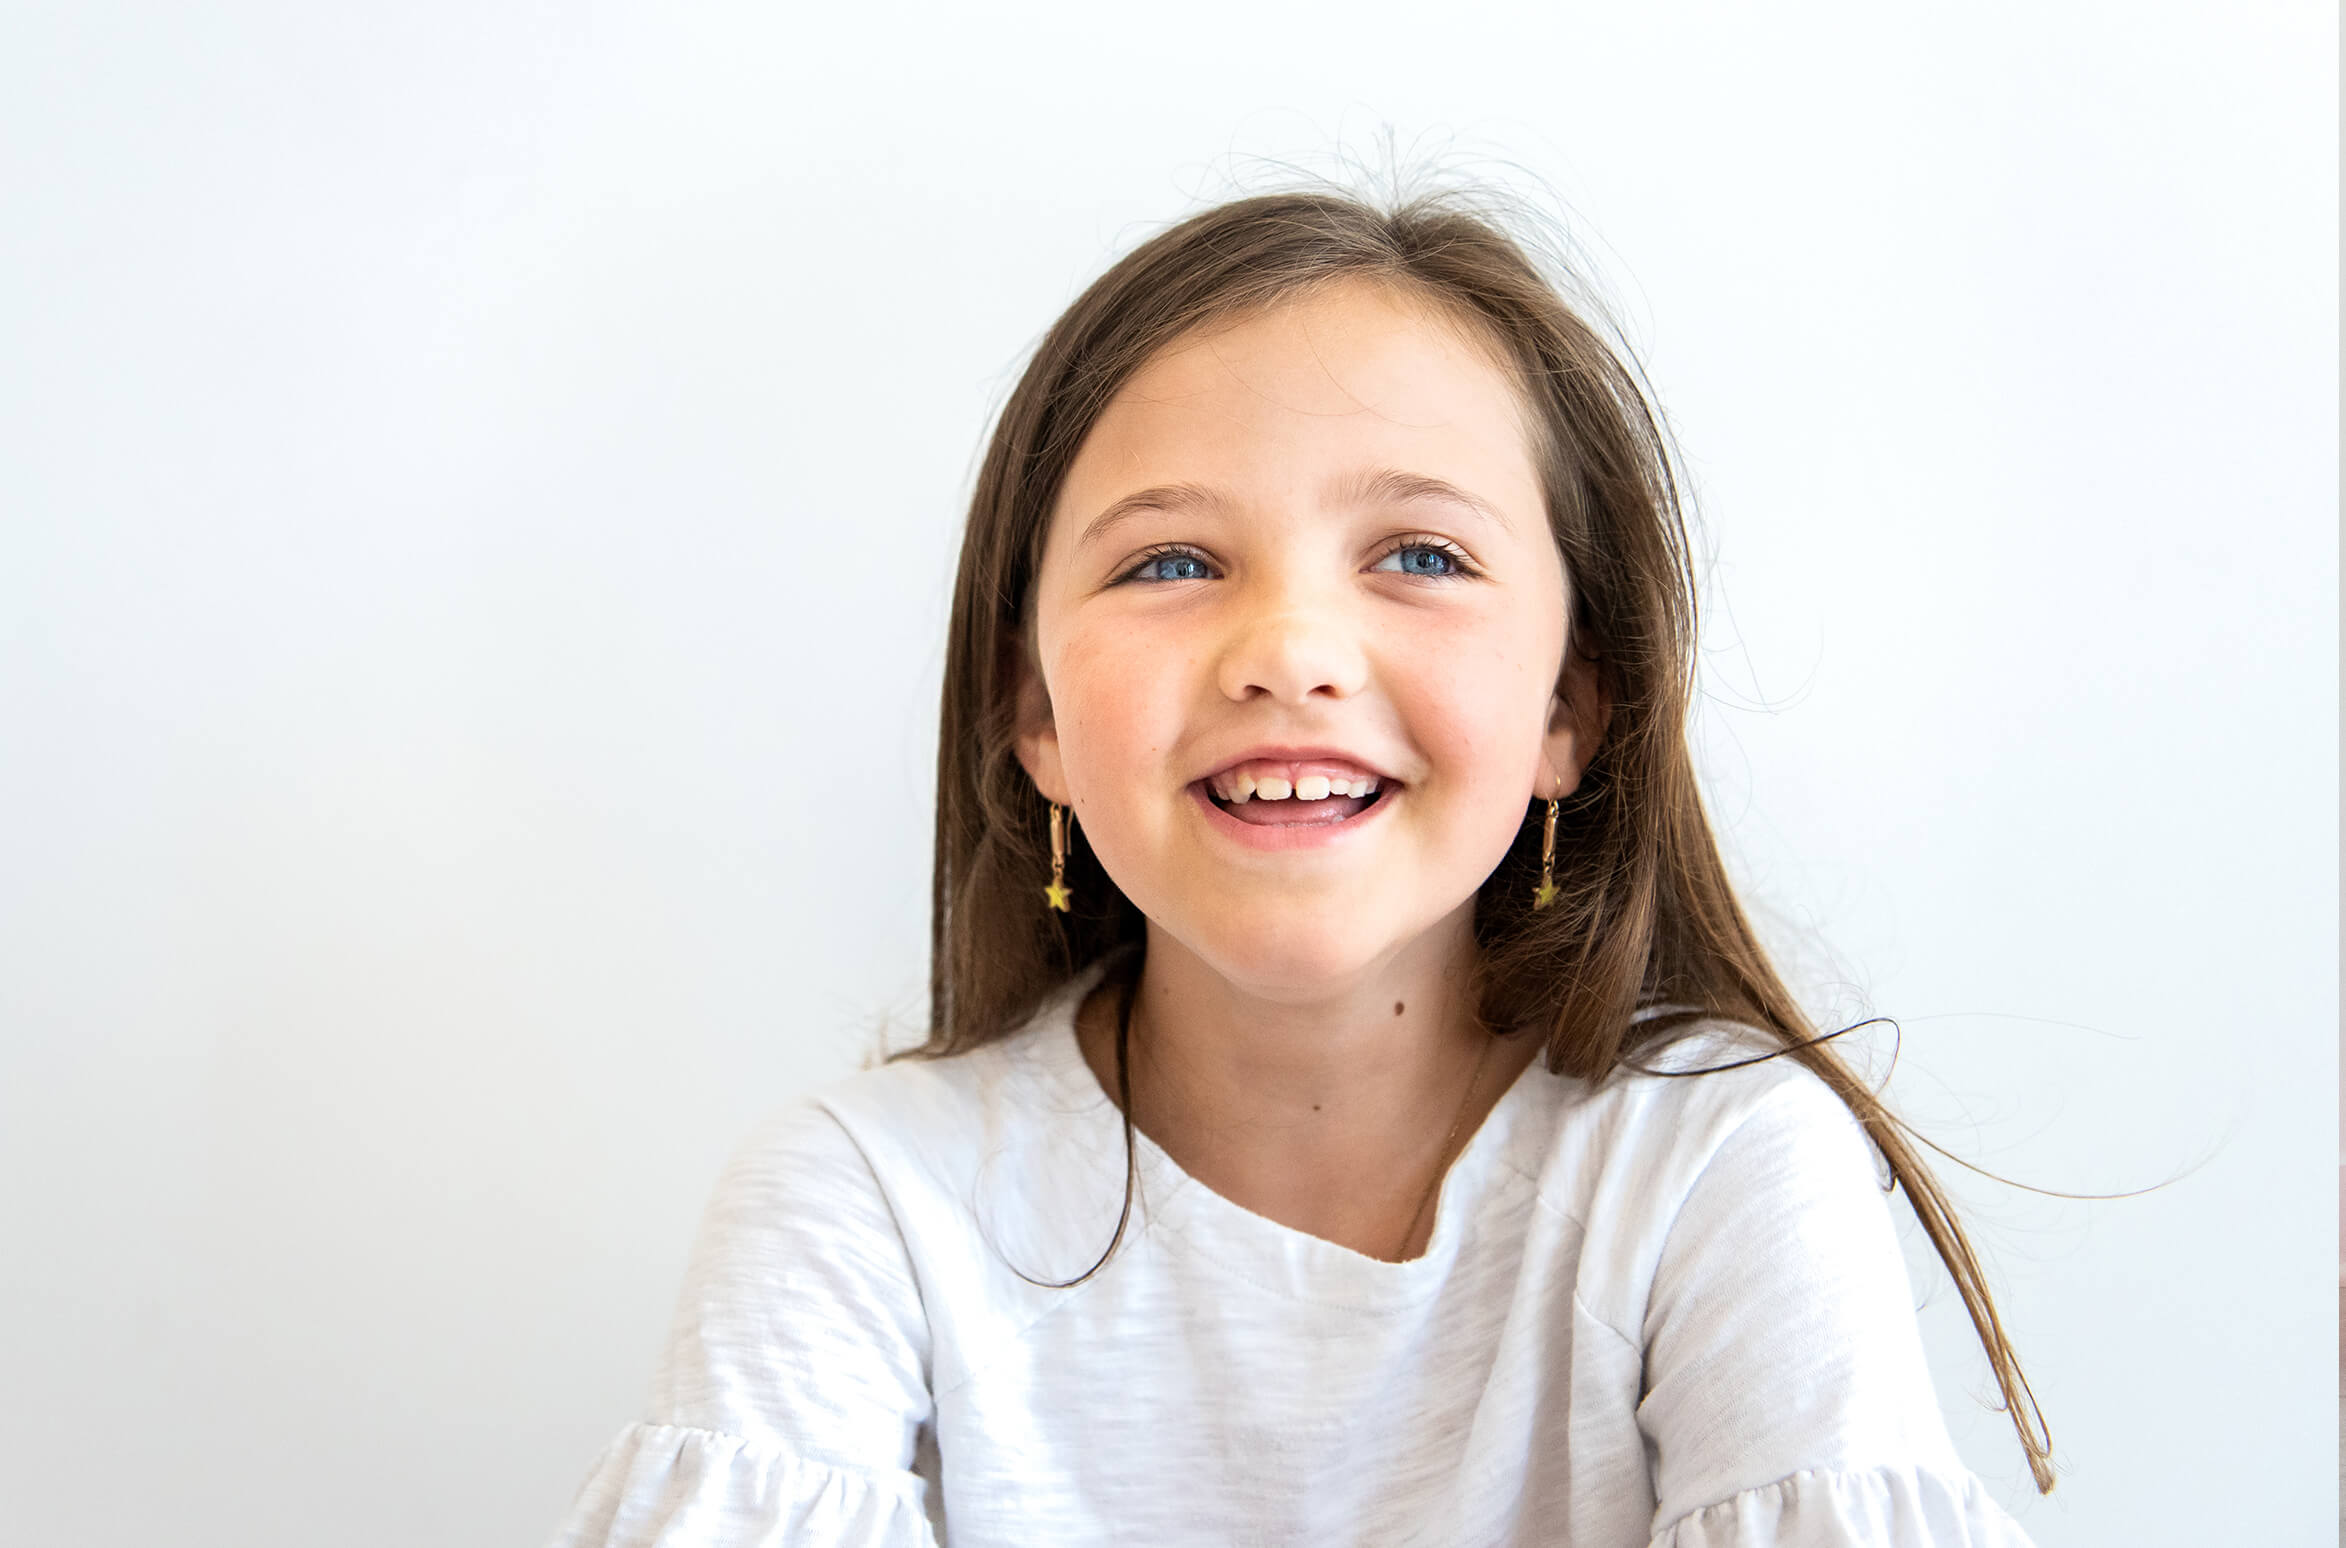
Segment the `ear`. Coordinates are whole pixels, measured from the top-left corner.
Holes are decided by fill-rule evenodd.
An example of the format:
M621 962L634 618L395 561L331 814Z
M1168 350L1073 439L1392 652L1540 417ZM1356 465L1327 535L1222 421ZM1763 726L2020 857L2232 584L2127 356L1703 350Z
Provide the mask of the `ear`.
M1557 694L1552 697L1549 727L1545 738L1539 788L1533 792L1535 799L1559 798L1576 790L1609 725L1612 704L1608 680L1597 659L1581 653L1578 629L1572 631Z
M1046 686L1029 642L1021 641L1016 653L1017 678L1014 743L1018 759L1046 800L1065 806L1072 804L1061 764L1055 724Z

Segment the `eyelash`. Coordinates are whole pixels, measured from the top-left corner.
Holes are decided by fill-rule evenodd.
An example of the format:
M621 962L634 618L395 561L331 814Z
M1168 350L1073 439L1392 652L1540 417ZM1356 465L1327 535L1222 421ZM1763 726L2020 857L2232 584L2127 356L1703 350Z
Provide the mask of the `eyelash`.
M1482 573L1459 547L1445 540L1418 533L1397 542L1380 553L1374 563L1380 564L1395 554L1415 549L1425 549L1440 553L1453 564L1453 572L1442 575L1418 575L1418 579L1446 582L1479 577ZM1117 584L1138 580L1151 565L1168 558L1189 557L1210 564L1204 555L1185 544L1169 543L1146 550L1115 580ZM1148 584L1174 584L1178 582L1159 580Z

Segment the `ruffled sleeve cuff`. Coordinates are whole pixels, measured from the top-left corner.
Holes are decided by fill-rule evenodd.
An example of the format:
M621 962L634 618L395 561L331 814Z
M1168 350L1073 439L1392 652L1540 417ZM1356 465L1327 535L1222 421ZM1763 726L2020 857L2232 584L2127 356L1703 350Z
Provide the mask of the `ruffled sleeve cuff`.
M1869 1469L1800 1471L1766 1486L1746 1490L1682 1517L1653 1536L1651 1548L2032 1548L2026 1535L1972 1475L1943 1473L1923 1467L1881 1467Z
M939 1548L926 1510L928 1481L913 1471L855 1468L809 1460L780 1445L702 1429L642 1423L629 1426L606 1448L582 1487L552 1548L681 1548L685 1545L723 1544L735 1548Z

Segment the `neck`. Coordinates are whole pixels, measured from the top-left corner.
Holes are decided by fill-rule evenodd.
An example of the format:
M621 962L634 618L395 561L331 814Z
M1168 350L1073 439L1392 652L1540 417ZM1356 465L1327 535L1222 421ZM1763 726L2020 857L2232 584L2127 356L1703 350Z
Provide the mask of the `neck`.
M1261 1215L1378 1257L1411 1256L1430 1230L1432 1210L1419 1208L1451 1157L1538 1049L1534 1039L1498 1044L1479 1025L1468 992L1474 950L1470 913L1463 911L1387 957L1308 983L1238 982L1152 927L1144 973L1136 992L1129 1052L1134 1123L1200 1183ZM1114 994L1095 994L1077 1028L1087 1060L1112 1098L1116 1091Z

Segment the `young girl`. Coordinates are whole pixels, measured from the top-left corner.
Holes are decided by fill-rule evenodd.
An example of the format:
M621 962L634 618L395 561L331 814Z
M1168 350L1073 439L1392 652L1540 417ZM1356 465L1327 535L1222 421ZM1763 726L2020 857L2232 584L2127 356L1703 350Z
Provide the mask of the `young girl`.
M1909 1200L1970 1308L2041 1488L2051 1487L2048 1444L1959 1224L1883 1106L1807 1024L1736 906L1685 748L1696 601L1668 455L1637 378L1500 227L1450 196L1383 209L1317 192L1240 200L1182 222L1115 264L1048 333L999 421L974 496L953 604L940 733L929 1041L792 1109L739 1155L710 1208L648 1416L608 1447L577 1500L561 1544L1023 1545L1166 1544L1983 1545L2026 1541L1955 1456L1934 1400L1879 1169Z

